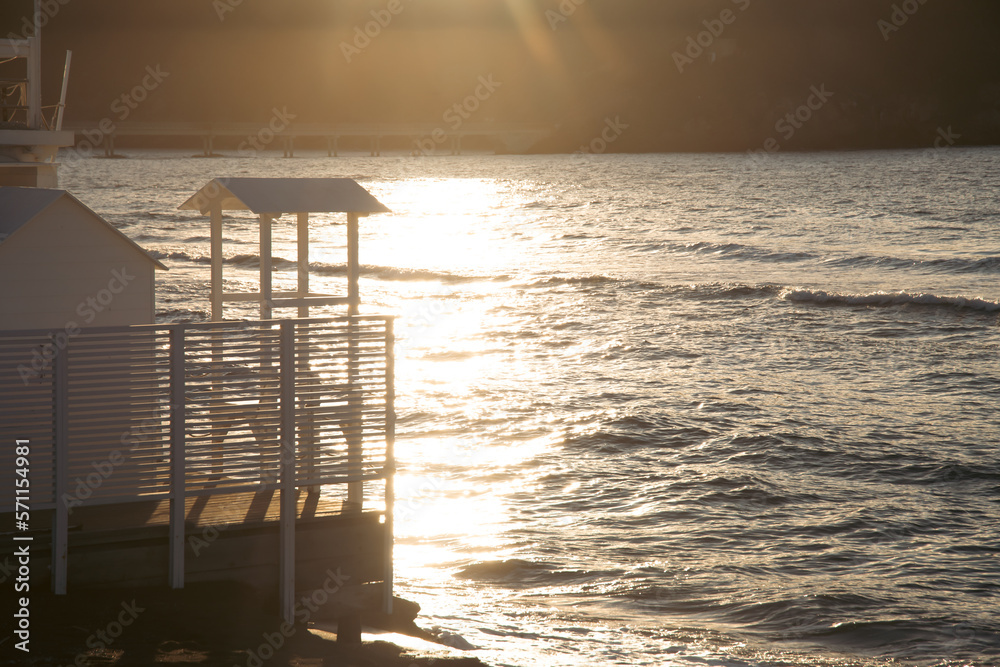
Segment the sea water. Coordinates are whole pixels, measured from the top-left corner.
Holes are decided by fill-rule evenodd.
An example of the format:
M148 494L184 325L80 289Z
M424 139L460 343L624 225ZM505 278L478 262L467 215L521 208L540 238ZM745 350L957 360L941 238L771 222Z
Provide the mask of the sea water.
M353 177L394 211L362 221L363 311L397 314L398 460L395 555L398 593L423 605L420 621L491 665L1000 665L1000 149L955 150L776 155L762 162L740 155L361 157L234 157L206 160L175 152L133 151L128 160L73 160L62 171L62 185L170 266L158 275L157 316L161 321L205 320L208 307L208 220L176 208L211 178L228 176ZM343 291L346 238L342 215L313 216L313 288ZM227 290L254 290L258 263L255 218L236 212L225 219ZM275 224L276 289L294 284L294 220L288 215ZM257 317L250 305L228 309L226 317Z

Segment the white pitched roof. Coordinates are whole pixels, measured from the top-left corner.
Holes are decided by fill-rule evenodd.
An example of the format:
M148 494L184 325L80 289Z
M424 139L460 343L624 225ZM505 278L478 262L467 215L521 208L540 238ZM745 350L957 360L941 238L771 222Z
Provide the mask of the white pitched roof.
M111 231L134 248L160 269L167 270L166 266L153 257L141 247L102 217L94 212L65 190L23 187L0 187L0 248L5 240L27 224L43 211L62 197L66 197L103 224Z
M15 232L66 193L61 190L17 187L0 187L0 235L7 236Z
M358 183L351 178L221 178L212 180L181 206L180 210L199 210L204 216L209 213L213 205L221 202L221 210L248 210L256 214L311 213L324 213L339 212L365 214L391 212Z

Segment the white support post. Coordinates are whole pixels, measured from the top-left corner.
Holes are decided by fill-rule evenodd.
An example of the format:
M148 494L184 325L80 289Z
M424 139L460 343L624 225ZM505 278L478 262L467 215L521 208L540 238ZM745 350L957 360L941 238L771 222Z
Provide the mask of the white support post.
M55 454L54 489L55 510L53 522L52 555L52 591L57 595L65 595L67 590L68 528L68 508L63 499L67 491L69 422L68 418L69 406L69 367L68 360L70 347L68 343L54 358L54 392L55 414L54 445Z
M347 391L348 417L341 425L346 424L345 439L347 443L347 462L348 476L358 478L347 483L347 501L351 510L360 512L363 508L364 484L362 478L364 471L363 431L364 423L362 415L363 405L362 386L358 380L360 362L358 341L359 333L355 318L356 313L352 313L347 326L348 345L347 374Z
M43 17L40 0L35 0L33 4L33 34L29 40L30 44L28 62L28 76L29 80L28 93L28 128L36 130L44 129L42 111L41 79L42 75L42 48L41 29Z
M221 202L218 201L212 204L211 215L211 311L212 321L222 321L224 316L223 293L223 253L222 230L222 217Z
M359 286L360 267L359 258L359 213L348 213L348 262L347 267L349 308L348 315L358 315L360 305Z
M67 50L66 56L59 105L57 109L57 113L54 125L55 131L62 131L63 120L66 102L72 57L72 51Z
M281 323L280 336L280 385L281 393L280 416L281 460L279 537L280 551L279 596L282 619L290 624L294 622L295 591L295 526L297 510L296 487L295 397L295 322L286 320Z
M260 314L261 320L272 320L272 217L268 214L260 214L259 242L260 264Z
M297 297L306 298L310 295L309 238L309 213L300 211L297 215ZM300 433L299 451L303 457L303 473L307 480L315 476L315 431L311 409L316 404L303 398L304 420ZM308 373L310 366L309 346L305 346L300 352L299 367ZM309 318L311 309L307 303L298 307L298 318ZM309 486L309 493L317 493L321 490L319 486Z
M185 480L185 434L186 420L184 355L185 349L185 330L181 324L170 330L170 376L171 398L171 479L170 512L170 585L174 590L184 588L185 570L185 523L186 513Z
M385 555L384 596L383 607L386 614L391 615L393 611L393 589L394 579L393 558L394 536L394 486L395 464L394 450L395 424L394 357L394 320L388 317L386 321L385 346L386 359L385 376L386 389L385 406L386 446L385 477Z
M348 326L348 403L350 415L348 419L349 431L346 435L348 447L348 461L349 475L363 475L363 421L360 416L363 404L358 392L360 388L356 383L358 368L358 355L357 332L353 319ZM348 213L348 314L352 317L358 316L360 303L359 288L360 265L359 260L359 213ZM363 504L363 481L348 482L348 502L352 509L361 511Z
M297 290L299 298L308 297L310 290L309 277L310 279L309 254L309 214L300 212L297 216L297 248L298 252L297 261L297 267L298 279ZM301 305L298 309L298 317L303 318L308 318L310 314L308 305Z

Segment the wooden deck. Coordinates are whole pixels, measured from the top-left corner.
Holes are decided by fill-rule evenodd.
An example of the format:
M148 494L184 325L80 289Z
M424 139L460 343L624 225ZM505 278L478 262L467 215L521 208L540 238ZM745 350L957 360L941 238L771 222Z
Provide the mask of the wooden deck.
M270 491L204 495L186 498L185 518L185 579L192 582L225 580L246 583L265 591L276 590L279 559L279 492ZM167 499L77 507L69 516L69 581L76 590L107 586L147 586L166 585L169 575L169 545L170 503ZM323 498L319 494L300 491L297 495L295 547L296 551L295 589L305 593L321 588L333 573L352 586L385 580L387 533L381 512L361 512L344 503ZM51 531L52 511L32 512L31 585L43 589L50 585ZM9 533L0 534L0 565L13 561L14 544ZM0 514L0 526L14 526L12 513Z
M278 521L280 513L279 500L280 493L273 489L255 493L251 492L193 496L186 498L185 524L188 532L200 528L259 524ZM70 531L95 531L170 525L170 503L168 499L161 499L108 505L84 506L74 509L69 516ZM338 516L359 512L350 509L342 502L321 498L319 493L308 493L298 490L296 519L301 520Z

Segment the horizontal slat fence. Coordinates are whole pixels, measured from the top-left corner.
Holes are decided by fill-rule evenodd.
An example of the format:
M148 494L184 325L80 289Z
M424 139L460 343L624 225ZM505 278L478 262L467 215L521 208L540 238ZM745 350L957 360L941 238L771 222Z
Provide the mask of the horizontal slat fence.
M172 585L183 585L183 501L186 496L276 489L287 495L299 488L339 485L349 508L361 510L365 482L385 480L384 508L391 511L393 397L392 318L351 316L342 318L131 326L63 331L0 331L0 469L13 477L16 440L30 440L31 510L55 509L53 542L56 588L64 588L65 555L67 516L76 506L171 498L172 502ZM0 506L14 507L14 483L0 483Z
M0 429L5 443L0 449L0 469L13 469L13 440L29 438L32 444L31 495L35 510L55 507L53 454L56 405L55 350L66 356L69 392L64 403L68 422L66 498L71 506L171 497L171 429L177 406L172 405L171 331L183 331L184 491L187 495L278 488L281 452L279 436L281 410L280 321L157 325L83 330L73 336L54 336L49 332L0 332ZM383 478L386 465L386 398L392 378L387 375L391 350L387 348L388 317L357 317L320 320L284 320L293 329L294 349L295 424L297 439L296 486L343 485ZM0 503L9 506L14 498L12 485L1 484Z

